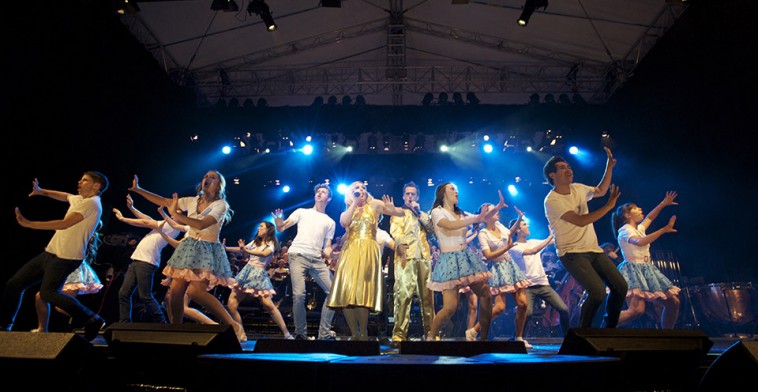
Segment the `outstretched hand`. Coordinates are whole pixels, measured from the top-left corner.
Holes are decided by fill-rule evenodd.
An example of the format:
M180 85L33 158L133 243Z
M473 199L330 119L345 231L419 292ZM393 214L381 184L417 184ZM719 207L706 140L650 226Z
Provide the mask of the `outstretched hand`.
M274 219L280 219L281 221L283 214L283 210L278 208L273 212L271 214L273 218L274 216Z
M120 210L116 209L118 208L113 208L112 211L118 220L122 220L123 219L123 215Z
M668 224L664 227L665 233L672 233L677 232L677 229L674 228L674 225L677 219L677 215L673 215L669 220Z
M663 201L662 202L663 206L676 205L678 205L678 203L674 201L675 199L678 195L678 193L674 191L668 191Z
M139 180L137 175L135 174L133 178L132 185L130 188L127 189L130 191L137 191L139 188L140 190L139 184Z
M17 222L23 227L28 227L28 223L29 221L21 214L20 210L17 206L15 209L15 214Z
M607 155L607 167L609 168L614 168L617 162L616 160L613 156L611 151L609 147L604 147L604 149Z
M612 209L616 204L620 195L620 191L618 187L614 184L610 184L610 194L609 199L606 205L611 207Z
M36 195L42 195L42 193L41 189L39 185L39 182L37 178L34 178L33 182L32 183L32 190L29 195L30 197Z

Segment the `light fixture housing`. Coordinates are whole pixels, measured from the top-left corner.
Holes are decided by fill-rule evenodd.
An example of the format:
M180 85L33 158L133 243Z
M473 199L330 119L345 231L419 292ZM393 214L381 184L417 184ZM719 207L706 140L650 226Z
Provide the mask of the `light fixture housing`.
M537 8L543 8L543 11L547 6L549 1L545 0L526 0L521 14L517 21L518 25L523 26L527 25L531 16Z
M269 6L265 2L264 0L251 0L247 8L247 12L251 15L255 14L259 16L265 24L268 31L274 31L278 28L271 14Z

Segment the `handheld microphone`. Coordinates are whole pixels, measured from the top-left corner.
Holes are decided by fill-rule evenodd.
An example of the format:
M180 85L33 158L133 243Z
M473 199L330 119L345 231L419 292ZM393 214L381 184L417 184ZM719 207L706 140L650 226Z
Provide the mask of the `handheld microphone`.
M359 193L361 192L354 192L353 194L355 198L359 198L361 194Z

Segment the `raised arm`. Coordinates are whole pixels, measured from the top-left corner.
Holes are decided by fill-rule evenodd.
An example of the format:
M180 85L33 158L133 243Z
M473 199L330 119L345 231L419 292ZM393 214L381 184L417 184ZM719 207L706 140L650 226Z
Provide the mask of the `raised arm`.
M520 210L514 204L514 210L518 213L518 217L516 221L509 229L509 237L513 237L513 236L517 231L520 226L520 225L523 220L524 213Z
M641 223L646 229L649 228L652 223L657 217L664 207L671 205L679 205L674 199L679 195L674 191L668 191L664 199L654 208L650 211Z
M401 217L405 215L402 209L395 206L393 198L387 195L382 195L382 213L388 215Z
M283 209L277 209L271 213L274 218L274 222L277 232L281 232L285 230L294 225L294 223L289 219L285 220L281 217L283 217Z
M181 241L171 237L164 232L163 227L166 223L166 221L165 220L160 222L158 231L161 235L167 242L170 245L174 248L178 246Z
M616 160L613 156L610 149L607 147L603 147L607 155L607 161L605 170L602 178L600 182L595 189L594 197L601 197L605 195L609 188L611 184L612 174L612 170L616 164Z
M127 194L126 199L126 204L128 208L137 218L144 219L153 219L152 217L142 212L135 207L131 195Z
M600 219L614 208L620 195L620 192L617 186L610 184L610 195L606 204L599 208L586 214L580 215L573 211L567 211L559 218L568 222L581 227L591 224Z
M658 230L643 237L639 237L635 236L629 238L629 243L640 246L648 245L656 240L661 236L666 233L678 232L674 227L677 218L675 214L670 219L667 225Z
M61 230L66 229L84 220L84 216L78 212L72 212L67 214L63 219L46 221L32 221L25 218L21 213L17 206L15 210L16 219L19 225L23 227L40 230Z
M160 227L159 222L151 218L146 219L138 218L130 218L124 217L120 210L113 208L112 211L118 220L122 222L126 223L132 226L139 227L154 229L158 229Z
M164 207L159 207L158 210L159 214L161 215L165 222L169 224L172 228L181 232L185 232L189 231L189 227L185 225L182 225L173 220L169 215L165 213Z
M341 213L340 218L340 224L343 228L347 228L350 224L351 223L353 214L356 208L357 203L353 201L346 209L346 210Z
M174 193L168 209L170 215L173 220L180 224L188 226L197 230L202 230L217 223L217 220L214 216L210 215L205 216L201 219L192 218L182 214L179 210L178 204L179 198L177 193Z
M525 255L531 255L536 254L542 251L546 247L554 242L554 234L551 226L550 231L550 235L545 239L531 248L525 249L522 253Z
M158 195L140 187L138 177L137 175L134 175L132 186L128 190L132 192L136 193L143 197L149 201L159 206L169 207L171 203L171 199Z
M32 190L28 196L44 196L60 201L67 201L69 196L72 196L72 194L60 191L56 191L47 189L43 189L39 186L39 182L37 178L34 178L32 186Z

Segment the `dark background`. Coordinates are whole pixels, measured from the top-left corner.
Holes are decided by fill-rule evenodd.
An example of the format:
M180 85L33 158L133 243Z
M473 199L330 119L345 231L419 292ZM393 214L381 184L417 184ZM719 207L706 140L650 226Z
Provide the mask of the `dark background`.
M194 94L176 86L114 16L85 1L64 1L62 7L36 3L10 6L3 15L4 133L9 138L3 145L7 174L2 216L8 247L0 272L2 282L44 247L53 233L20 228L16 223L12 209L17 206L32 220L61 219L66 204L43 198L27 198L35 176L42 187L74 193L82 171L95 169L106 173L112 183L103 197L105 234L120 233L131 230L111 217L110 208L126 209L124 199L134 174L139 174L144 187L168 197L172 191L188 196L207 169L219 168L228 178L239 176L248 187L229 187L229 200L237 214L222 235L228 238L249 238L256 224L278 206L288 210L312 203L311 183L328 177L348 182L367 179L374 197L386 192L400 200L402 183L410 179L423 184L427 178L456 181L461 189L461 207L472 212L483 202L495 202L497 185L467 186L468 177L505 177L498 162L462 165L447 158L374 157L356 156L337 162L323 161L301 162L288 155L267 161L251 157L230 161L213 160L216 147L211 142L190 144L187 136L201 128L211 129L214 142L244 128L245 118L226 124L216 111L196 108ZM660 228L672 214L678 215L678 233L665 235L652 248L672 252L681 264L682 274L703 283L754 281L758 275L758 263L751 257L755 236L756 198L754 154L756 65L756 6L751 1L692 1L687 12L647 55L628 82L605 104L582 109L580 113L530 112L532 126L563 126L594 155L588 166L573 162L576 181L594 185L600 180L604 163L599 135L603 129L612 132L618 165L613 178L623 191L619 203L634 201L647 212L661 200L667 190L679 191L678 206L665 209L650 231ZM519 198L509 197L508 204L520 206L533 221L535 238L546 235L542 201L549 188L541 183L542 157L508 162L507 167L531 181ZM257 180L278 177L302 185L283 198ZM613 240L608 216L595 224L601 242ZM502 107L504 122L527 117L523 107ZM324 112L290 109L312 125ZM341 197L335 197L327 211L336 221L344 206ZM414 109L378 108L394 116L418 117ZM422 188L422 206L430 208L434 188ZM153 206L135 197L138 208L152 214ZM591 210L605 202L604 198L590 204ZM544 124L533 119L547 113ZM501 220L510 219L511 210Z

